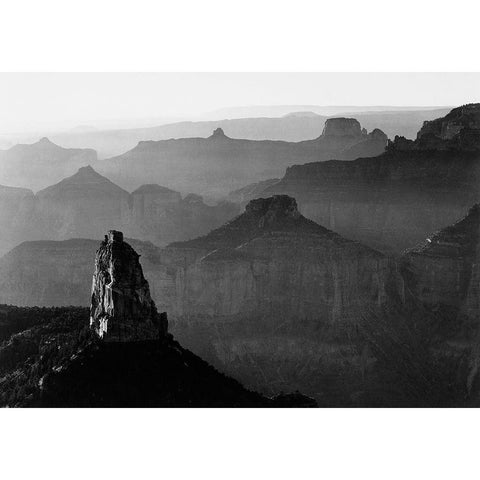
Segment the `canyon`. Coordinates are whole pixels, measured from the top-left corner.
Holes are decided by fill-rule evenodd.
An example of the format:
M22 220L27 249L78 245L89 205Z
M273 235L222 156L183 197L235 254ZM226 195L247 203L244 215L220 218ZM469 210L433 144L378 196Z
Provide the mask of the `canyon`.
M263 188L250 187L240 198L244 203L252 198L283 194L295 197L303 215L348 238L360 241L374 248L387 252L399 253L423 241L431 232L447 226L466 214L469 208L480 199L479 185L480 175L480 138L478 134L478 119L480 115L480 104L472 104L452 110L446 117L425 124L414 141L397 136L388 146L385 153L372 158L359 158L353 161L334 160L289 166L280 181L272 181Z
M196 121L182 121L144 128L104 129L79 129L49 134L50 139L56 143L71 148L81 148L90 147L95 149L101 159L119 155L133 148L141 141L153 140L157 141L175 138L189 138L208 137L215 128L222 128L228 137L252 140L275 140L295 142L316 138L323 129L327 118L344 117L354 117L369 131L379 127L390 139L397 135L414 138L423 121L442 117L449 112L450 108L421 108L400 110L389 107L344 107L315 109L315 106L298 106L298 111L291 107L284 109L262 108L261 110L243 109L239 111L221 111L210 120ZM30 137L21 140L35 140Z
M169 334L166 313L159 314L149 292L149 285L143 274L139 256L118 231L109 231L96 253L90 312L90 324L82 319L85 309L23 309L4 306L0 310L0 317L4 332L9 330L15 332L0 343L0 405L12 407L245 407L317 406L315 401L298 393L269 398L244 388L240 383L220 373L203 360L184 348ZM23 327L18 324L15 319L22 319Z
M164 245L175 240L187 239L205 233L239 213L239 207L229 202L220 202L213 206L205 204L201 196L192 194L182 197L180 193L155 184L146 184L129 193L98 173L91 166L82 167L73 175L39 192L35 195L30 190L6 187L0 187L0 216L4 218L6 227L0 234L0 252L4 252L23 241L40 240L59 240L75 238L98 238L105 230L105 225L122 230L129 236L153 242L158 245Z
M99 161L96 167L100 173L105 175L124 188L131 189L141 184L153 181L182 192L192 192L217 198L225 195L230 191L255 181L259 181L280 175L292 162L304 163L335 158L354 159L359 152L369 156L377 155L383 152L387 144L387 136L377 129L368 134L356 119L334 118L326 121L322 134L315 139L298 142L292 142L265 140L259 141L231 138L227 136L221 128L216 128L208 138L186 138L157 141L142 141L133 149L119 156Z

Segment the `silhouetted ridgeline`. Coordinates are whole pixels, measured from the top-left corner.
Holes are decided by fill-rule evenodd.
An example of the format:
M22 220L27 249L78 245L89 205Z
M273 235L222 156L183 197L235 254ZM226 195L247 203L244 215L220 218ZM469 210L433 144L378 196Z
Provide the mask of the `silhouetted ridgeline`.
M192 191L212 196L222 196L234 189L250 183L281 175L286 167L294 163L303 163L334 158L354 159L361 152L370 156L377 155L384 151L387 144L387 136L377 129L369 135L356 119L335 118L327 120L324 132L315 139L295 143L269 140L258 141L232 138L226 136L221 128L215 129L212 135L207 138L187 138L140 142L136 147L122 155L98 162L98 171L125 188L133 188L137 185L154 181L182 191Z
M29 190L0 187L0 219L4 221L5 228L0 232L0 252L4 252L8 249L26 240L62 240L72 238L100 238L104 231L106 225L123 230L129 236L151 241L161 246L172 241L186 239L205 233L235 216L239 211L238 206L228 202L221 202L213 206L207 205L200 196L191 194L183 198L179 193L155 184L146 184L129 193L97 173L91 166L81 168L72 176L33 195Z
M446 117L425 124L414 142L397 137L384 154L373 158L361 158L352 162L338 161L319 162L290 166L280 181L271 184L261 191L255 189L253 196L269 196L273 194L286 194L296 198L301 212L309 218L349 238L361 241L375 248L399 252L417 244L433 231L446 226L466 214L471 205L479 201L480 145L479 122L480 104L471 104L454 110Z
M102 159L121 154L135 147L140 141L153 140L165 140L173 138L189 138L208 137L215 128L221 127L228 137L252 140L277 140L296 142L316 138L323 128L327 117L307 110L313 106L300 106L298 111L276 117L271 110L251 117L252 111L243 111L239 114L244 118L237 118L229 115L240 115L232 112L221 112L225 116L223 120L203 121L194 122L190 121L172 123L155 127L114 130L86 131L70 131L52 135L51 139L58 144L70 147L93 147ZM337 113L330 112L331 118L341 116L350 116L355 118L369 131L379 128L391 139L396 135L414 138L423 121L437 118L447 114L449 109L416 109L400 111L383 107L367 108L363 111L350 107L335 108Z

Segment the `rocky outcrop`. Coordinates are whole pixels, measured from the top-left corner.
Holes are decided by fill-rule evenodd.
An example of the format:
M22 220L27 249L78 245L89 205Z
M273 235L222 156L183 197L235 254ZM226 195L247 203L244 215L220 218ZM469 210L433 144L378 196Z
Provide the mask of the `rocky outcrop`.
M362 129L360 124L357 119L351 118L331 118L326 120L324 128L322 134L324 136L343 136L362 137Z
M53 143L46 137L33 144L18 144L5 151L0 151L0 184L22 187L37 190L59 181L63 178L72 174L81 167L94 163L98 159L95 150L89 149L71 149L63 148Z
M394 141L389 145L389 149L402 150L437 150L480 151L480 104L467 104L452 110L444 117L429 121L425 121L418 133L415 141L408 141L402 137L395 137Z
M92 271L92 262L98 248L98 240L78 239L71 239L63 241L31 241L22 243L0 258L0 303L22 306L37 307L63 306L67 305L80 306L89 306L91 301ZM160 298L160 285L156 275L157 267L160 258L159 249L149 242L144 242L128 238L127 242L141 255L143 272L150 284L150 294L155 301Z
M317 162L289 167L281 181L264 189L259 195L287 194L296 198L302 213L317 222L349 238L363 242L374 248L398 253L419 243L432 232L447 226L466 214L470 206L480 200L478 185L480 180L480 155L478 150L464 147L461 139L472 132L475 121L465 121L467 126L451 139L445 139L423 132L416 141L398 138L390 145L385 153L373 158L360 158L351 162L339 161ZM453 109L453 118L463 118L462 109ZM445 120L441 118L437 125L443 125Z
M161 252L164 290L161 296L167 309L177 316L203 315L213 318L265 317L278 319L294 315L298 318L320 318L329 322L347 322L360 317L359 312L381 307L393 292L401 296L401 283L387 257L365 246L347 240L304 217L299 213L295 199L287 196L275 196L270 198L251 201L247 206L244 213L231 222L205 236L190 241L171 244Z
M158 314L155 304L150 295L149 285L143 274L138 255L129 244L123 241L123 233L116 231L109 232L96 254L92 288L90 320L90 325L100 338L109 341L121 342L151 340L164 338L167 333L167 325L166 314Z

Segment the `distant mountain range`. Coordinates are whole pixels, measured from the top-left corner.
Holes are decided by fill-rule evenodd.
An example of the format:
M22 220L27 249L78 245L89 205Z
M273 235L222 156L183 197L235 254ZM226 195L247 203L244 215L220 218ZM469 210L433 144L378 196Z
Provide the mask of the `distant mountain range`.
M215 128L222 128L228 137L254 140L281 140L295 142L317 138L322 130L327 118L342 117L355 117L368 131L378 128L386 133L390 139L397 135L413 138L422 125L424 120L431 120L445 115L451 109L447 107L362 107L347 106L337 107L323 107L307 105L296 105L292 106L252 107L225 109L211 113L200 120L181 121L157 124L158 126L131 128L83 128L60 132L52 132L44 133L55 143L71 148L94 148L101 159L119 155L135 147L140 141L159 140L178 138L208 137ZM2 144L27 143L35 142L41 134L32 135L3 136Z
M183 192L187 191L218 198L225 195L230 191L251 182L281 175L292 162L304 163L335 158L354 160L359 155L374 156L383 152L387 143L387 136L377 128L368 134L356 119L336 118L327 120L321 135L312 140L297 142L237 139L228 137L221 128L216 128L208 138L188 138L141 142L136 147L125 154L98 162L97 170L125 188L131 189L149 181L153 181Z
M38 190L58 181L75 172L80 167L95 163L97 159L96 151L92 149L63 148L53 143L46 137L33 144L18 144L6 150L0 150L0 184L15 187L21 187L34 190Z
M399 252L420 242L433 231L446 226L466 214L471 205L479 201L480 163L480 103L455 108L444 117L425 123L419 131L416 140L410 140L397 136L389 145L386 152L374 158L360 158L352 162L339 161L315 162L289 167L280 182L271 181L263 187L248 186L238 192L232 192L231 198L241 198L244 203L253 198L266 197L276 194L287 194L296 198L301 212L319 223L349 238L361 241L377 249Z
M106 228L122 228L127 235L154 242L158 245L164 245L175 240L188 239L207 232L239 213L239 206L225 201L213 206L205 204L201 196L191 194L184 197L178 192L153 184L143 185L131 193L123 189L95 171L91 166L81 167L74 175L64 179L58 183L39 191L35 196L31 190L8 187L0 187L0 217L4 227L0 233L0 251L4 252L20 242L31 240L60 240L72 238L99 238Z

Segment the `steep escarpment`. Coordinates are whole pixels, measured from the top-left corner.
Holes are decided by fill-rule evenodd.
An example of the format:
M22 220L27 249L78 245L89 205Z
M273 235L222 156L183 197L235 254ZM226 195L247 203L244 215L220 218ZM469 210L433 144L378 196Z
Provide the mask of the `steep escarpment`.
M480 261L480 205L475 204L464 218L449 226L431 235L421 244L407 251L404 256L406 266L411 276L410 287L420 301L429 308L446 310L460 321L462 317L476 323L480 312L480 273L479 269Z
M27 318L27 328L12 334L10 338L0 343L0 405L5 406L28 407L156 407L245 406L268 407L281 406L304 406L307 399L309 406L315 406L314 401L299 394L277 400L272 400L245 389L238 382L221 374L201 359L182 347L167 332L166 316L157 312L135 251L123 241L121 232L111 231L96 254L89 327L82 309L38 311L26 315L17 308L5 307L0 310L0 320L15 323L16 318Z
M287 166L294 162L301 163L339 158L352 159L358 151L368 152L371 156L379 154L385 149L387 138L376 133L368 134L362 129L356 119L327 119L323 133L315 139L301 142L291 142L264 140L260 141L229 138L220 127L209 138L187 138L140 142L135 148L124 154L98 163L98 170L126 188L131 188L136 185L156 181L177 190L219 196L223 195L246 184L260 181L279 176Z
M33 195L31 191L0 186L0 198L1 216L6 227L0 234L0 254L24 241L37 240L60 240L74 238L99 238L108 227L123 229L127 235L163 245L173 241L187 239L207 232L238 214L239 207L229 202L221 202L216 205L207 205L199 195L188 195L183 198L180 193L155 184L142 185L130 194L94 170L91 166L79 168L77 173Z
M447 149L480 150L480 104L466 104L451 111L445 117L425 122L418 133L417 138L418 141L435 138L443 140L441 147ZM419 142L419 146L425 148L425 144Z
M217 318L232 318L244 316L279 316L318 317L333 322L347 321L364 309L380 307L387 301L390 291L398 292L397 278L388 258L373 250L355 242L349 241L304 217L299 213L295 199L287 196L276 196L252 201L247 206L244 213L229 223L205 236L190 241L171 244L161 252L161 262L165 267L165 285L171 285L162 296L173 315L183 316L195 313Z
M22 187L37 190L59 181L63 178L72 174L81 167L94 163L98 159L95 150L82 148L63 148L53 143L46 137L33 144L19 144L0 152L0 184Z
M101 339L111 341L131 341L160 339L165 337L167 333L166 315L160 315L151 296L148 282L145 278L139 260L139 256L129 244L123 241L123 232L109 231L97 252L95 258L95 269L93 277L90 316L90 326Z
M92 280L91 276L92 266L92 260L95 256L99 241L86 239L71 239L63 241L31 241L22 243L9 252L0 259L0 303L31 307L37 306L41 307L60 306L90 306ZM158 249L152 243L128 239L128 243L141 255L145 274L150 280L154 275L159 256ZM151 283L150 288L152 296L156 300L157 285Z
M147 242L128 240L142 256L153 299L173 316L197 314L218 318L231 318L253 313L270 316L290 314L311 317L321 316L332 321L340 321L355 312L358 305L365 309L383 305L388 298L390 290L401 291L393 262L382 254L355 242L350 241L304 217L299 213L294 199L284 196L280 196L250 202L243 214L207 235L189 241L173 243L163 250ZM0 302L22 305L87 305L89 301L85 286L89 284L89 259L95 253L95 241L78 239L63 241L39 241L23 243L0 259Z
M422 241L430 232L445 227L464 215L471 205L479 201L480 150L471 147L474 141L463 142L463 134L473 139L478 132L473 121L466 120L468 126L462 127L456 134L446 133L448 140L423 131L415 141L396 138L384 154L373 158L361 158L351 162L337 161L319 162L289 167L282 180L266 188L261 195L286 194L295 197L303 214L349 238L361 241L375 248L400 252ZM452 122L447 117L434 124L445 125L444 131L452 132ZM459 111L479 112L480 105L461 107ZM463 118L471 118L470 114L454 121L461 122ZM458 108L451 112L457 118Z
M214 129L220 127L228 137L255 140L277 140L295 142L316 138L324 126L327 116L301 111L280 117L272 117L272 112L265 111L257 118L251 116L252 112L241 112L241 118L235 118L225 112L226 119L211 121L186 121L146 128L111 130L82 131L78 129L54 134L51 139L60 144L71 147L81 147L88 146L96 149L100 158L107 158L121 154L135 147L140 141L153 140L166 140L172 138L189 138L208 137ZM448 113L448 109L419 109L405 110L378 108L364 107L364 111L358 108L345 107L341 109L337 108L329 112L331 116L335 116L333 112L350 112L368 131L379 128L392 138L396 135L414 138L423 121L440 117Z

